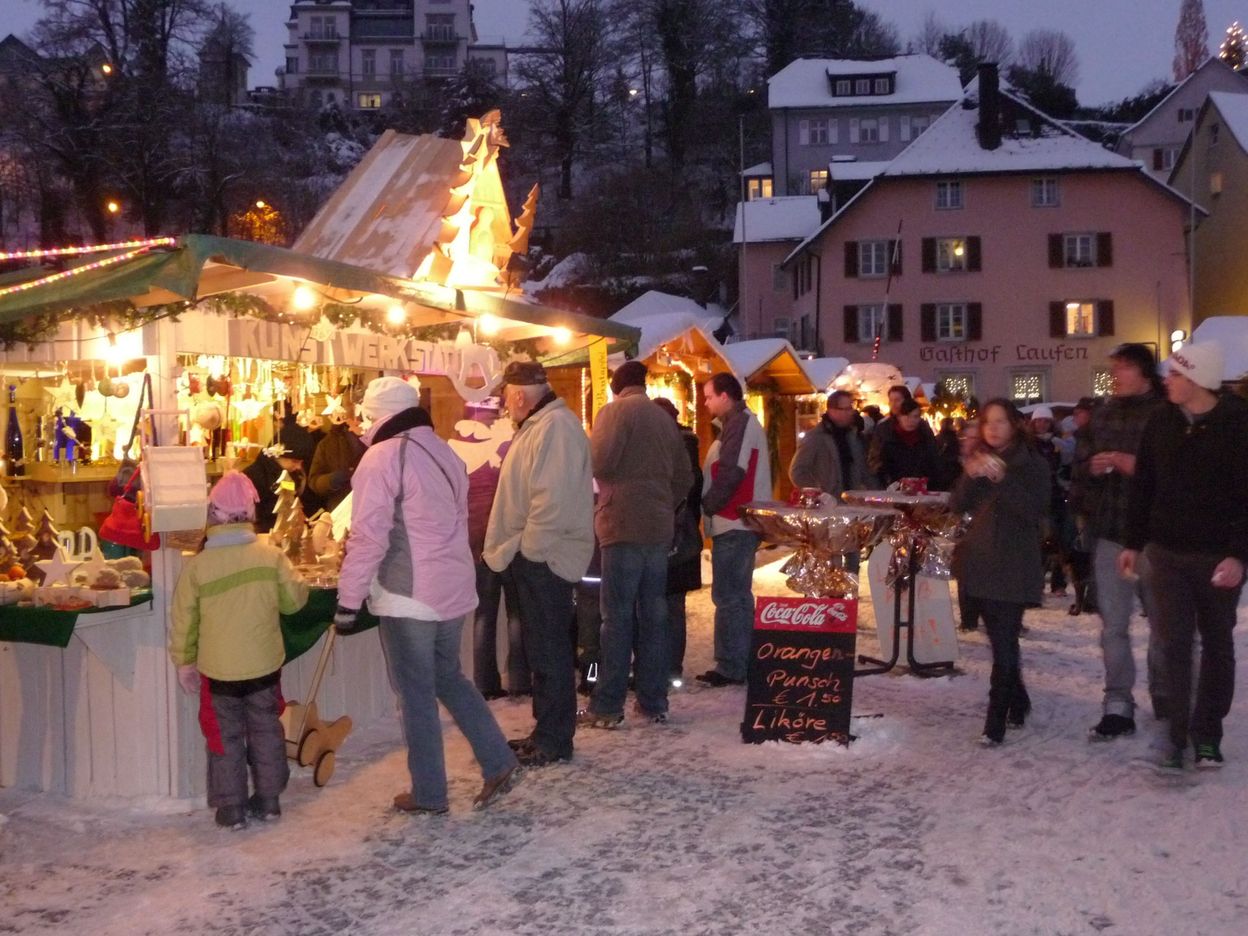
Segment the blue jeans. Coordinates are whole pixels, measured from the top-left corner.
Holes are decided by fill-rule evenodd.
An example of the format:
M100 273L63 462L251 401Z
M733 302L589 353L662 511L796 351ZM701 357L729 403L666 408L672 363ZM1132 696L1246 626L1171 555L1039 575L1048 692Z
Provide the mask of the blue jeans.
M438 705L441 701L469 743L486 779L497 777L518 763L481 694L460 670L461 620L433 621L381 617L380 636L392 684L399 701L412 787L410 793L418 806L440 810L448 805L442 734Z
M514 584L532 679L532 709L536 724L532 735L535 746L548 755L558 757L571 756L575 730L577 702L576 695L573 584L554 574L546 563L536 563L518 554L502 575Z
M712 599L715 606L714 623L714 652L717 672L730 679L745 680L754 619L754 597L752 593L752 580L755 556L760 540L758 535L746 530L732 530L712 537Z
M514 693L530 691L531 683L528 664L523 645L520 620L514 588L505 583L502 575L493 571L481 560L476 565L476 586L479 603L474 616L474 656L473 675L476 686L483 693L501 692L502 686L498 664L497 627L500 604L505 601L508 648L506 663L508 692Z
M1104 713L1134 718L1133 690L1136 674L1130 635L1130 624L1138 589L1136 581L1125 579L1118 573L1117 560L1124 547L1109 540L1099 539L1095 544L1093 555L1098 607L1102 622L1101 644L1105 669ZM1152 607L1152 593L1146 589L1139 592L1148 616L1148 643L1147 654L1148 690L1153 699L1168 698L1169 693L1163 641L1158 633L1156 609ZM1143 553L1137 557L1136 570L1142 580L1147 580L1149 574L1148 561Z
M669 645L666 592L668 548L666 544L619 543L601 547L602 575L600 604L602 615L602 664L590 705L590 710L599 715L623 714L631 659L636 645L636 690L638 705L648 715L662 714L669 710L667 700Z

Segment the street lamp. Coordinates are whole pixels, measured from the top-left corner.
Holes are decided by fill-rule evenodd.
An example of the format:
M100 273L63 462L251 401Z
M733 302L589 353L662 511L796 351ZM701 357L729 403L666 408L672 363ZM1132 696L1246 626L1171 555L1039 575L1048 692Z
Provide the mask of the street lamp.
M114 215L118 214L121 208L120 204L116 200L110 199L106 202L105 207L108 213Z
M262 199L257 199L255 202L255 207L258 209L263 209L268 207L267 202Z

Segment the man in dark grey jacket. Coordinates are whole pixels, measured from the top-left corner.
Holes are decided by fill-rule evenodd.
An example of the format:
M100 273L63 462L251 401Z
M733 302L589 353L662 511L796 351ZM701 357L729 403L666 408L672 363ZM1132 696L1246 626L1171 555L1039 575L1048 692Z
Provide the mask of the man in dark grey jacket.
M807 431L789 466L790 479L795 487L817 488L838 499L845 490L861 489L865 486L866 466L865 449L855 427L855 413L852 394L839 389L828 397L826 411L819 424Z
M687 495L693 476L677 424L649 400L645 391L646 367L640 362L630 360L615 370L611 385L615 399L597 414L591 437L591 457L599 494L595 510L595 531L601 550L602 663L588 710L579 717L580 726L612 728L623 722L630 662L636 645L636 712L654 722L665 722L668 708L669 646L666 595L667 561L673 538L675 510Z
M1136 584L1119 576L1117 566L1125 539L1129 489L1146 423L1166 403L1157 391L1156 362L1150 349L1140 344L1123 344L1110 353L1110 364L1114 387L1112 397L1096 410L1086 433L1077 442L1073 468L1070 501L1076 512L1082 515L1094 539L1093 564L1102 629L1101 642L1106 671L1102 720L1089 731L1089 740L1104 741L1135 733L1133 688L1136 673L1129 629L1137 591ZM1156 615L1147 607L1149 620L1148 685L1155 715L1162 719L1169 713L1162 639L1155 630Z

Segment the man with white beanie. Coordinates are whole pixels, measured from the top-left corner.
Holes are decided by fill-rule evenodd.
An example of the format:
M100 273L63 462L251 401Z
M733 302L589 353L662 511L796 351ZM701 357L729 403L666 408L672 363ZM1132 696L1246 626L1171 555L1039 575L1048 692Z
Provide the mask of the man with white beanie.
M483 697L460 669L461 631L465 616L477 606L475 574L467 533L467 475L464 463L434 431L415 387L396 377L381 377L368 384L360 409L368 424L362 440L367 447L353 478L351 529L341 570L335 627L341 635L354 633L364 600L380 619L380 635L392 685L399 699L412 787L394 797L395 809L413 814L442 814L449 811L439 701L468 740L485 782L473 802L474 808L486 807L516 781L518 763Z
M1160 768L1181 771L1188 742L1194 747L1196 767L1222 767L1222 722L1230 709L1234 689L1235 665L1232 633L1248 555L1248 404L1235 394L1221 392L1225 374L1221 350L1212 343L1183 345L1168 359L1164 385L1170 403L1149 420L1139 452L1127 513L1126 538L1118 567L1124 576L1133 575L1141 548L1148 561L1143 583L1151 595L1165 647L1171 704L1168 749L1161 754ZM1194 708L1192 702L1193 634L1201 635L1201 656Z

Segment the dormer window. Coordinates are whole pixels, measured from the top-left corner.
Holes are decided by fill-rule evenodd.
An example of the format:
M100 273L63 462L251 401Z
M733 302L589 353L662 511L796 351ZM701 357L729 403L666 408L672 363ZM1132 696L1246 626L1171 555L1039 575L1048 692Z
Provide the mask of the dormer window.
M866 78L860 78L855 80L855 95L871 95L871 80Z
M829 92L834 97L886 96L894 93L896 77L894 72L884 73L853 75L838 75L828 74Z
M890 93L890 83L888 78L876 78L874 81L874 93L877 95L886 95Z
M850 96L852 93L852 83L850 79L840 79L836 81L835 92L836 96Z

